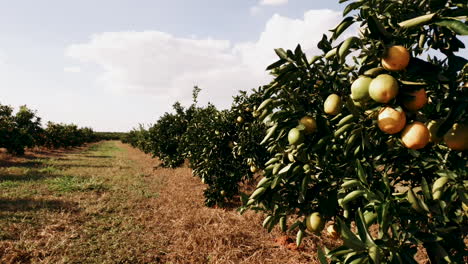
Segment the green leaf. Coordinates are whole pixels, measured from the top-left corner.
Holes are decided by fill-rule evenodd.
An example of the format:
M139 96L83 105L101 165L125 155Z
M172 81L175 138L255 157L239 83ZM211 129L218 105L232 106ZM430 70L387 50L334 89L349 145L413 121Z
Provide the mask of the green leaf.
M360 39L358 37L353 36L343 41L343 42L339 47L338 51L338 55L341 63L344 63L346 57L351 51L351 49L355 47L355 43Z
M350 4L345 7L343 12L343 16L345 16L350 12L353 10L357 9L359 7L364 4L364 1L356 1L358 2L354 2Z
M285 50L281 48L277 48L279 49L274 49L275 53L282 59L287 61L291 61L290 57L289 59Z
M354 23L354 21L353 17L346 17L336 28L332 30L333 32L333 34L331 38L332 40L336 40L340 35Z
M350 248L357 250L362 250L366 248L365 244L347 227L346 223L339 218L338 219L339 225L341 230L340 235L341 233L341 238L343 239L344 245Z
M318 258L321 264L328 264L326 257L322 249L322 248L319 247L317 251Z
M299 247L301 244L304 236L304 232L301 230L299 230L296 237L296 245Z
M365 222L365 219L360 208L359 207L356 213L355 221L358 231L359 236L364 243L366 243L367 246L376 246L376 245L372 237L369 233L367 229L367 226Z
M351 249L345 246L341 246L329 252L327 255L331 257L333 256L337 256L346 255L352 252L354 252L354 249Z
M398 23L398 25L402 28L406 28L408 29L422 26L423 25L430 23L433 19L435 15L434 13L432 14L430 14L417 17Z
M288 172L291 168L294 163L291 163L289 164L283 168L278 172L278 175L284 174Z
M378 19L374 16L370 16L367 22L368 22L368 26L371 33L371 37L375 39L391 40L392 36L385 28Z
M461 35L468 35L468 25L467 25L462 22L458 20L446 18L436 21L435 24L441 26L446 27L455 32L456 34Z
M361 182L365 183L367 186L367 177L366 173L359 160L356 160L356 168L358 176Z
M287 60L281 59L279 60L274 63L270 65L266 68L267 71L281 66L285 63L287 62Z
M423 194L426 200L431 200L432 198L432 197L431 193L430 188L425 177L422 177L421 182L421 186Z

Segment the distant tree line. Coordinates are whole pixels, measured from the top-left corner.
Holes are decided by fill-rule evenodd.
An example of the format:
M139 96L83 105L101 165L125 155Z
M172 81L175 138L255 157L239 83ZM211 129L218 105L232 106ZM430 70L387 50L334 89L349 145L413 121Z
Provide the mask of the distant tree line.
M26 148L38 147L57 148L64 148L80 146L86 143L98 141L102 139L91 128L85 127L79 127L74 124L67 124L48 122L45 127L42 126L40 117L38 117L36 112L30 109L25 106L21 106L15 114L13 107L0 104L0 148L4 148L10 153L16 155L23 155Z

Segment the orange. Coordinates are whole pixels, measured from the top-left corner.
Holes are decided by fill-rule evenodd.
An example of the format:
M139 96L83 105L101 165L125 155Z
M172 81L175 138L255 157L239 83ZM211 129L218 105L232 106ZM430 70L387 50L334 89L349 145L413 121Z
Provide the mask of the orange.
M339 95L335 94L332 94L328 96L324 103L324 112L330 115L336 115L340 113L341 112L342 104L341 98Z
M402 111L399 111L390 107L385 107L379 112L378 119L378 126L380 130L388 134L395 134L401 131L404 127L406 123L406 119L405 112L401 110Z
M386 49L386 50L382 59L382 65L386 70L391 71L399 71L405 69L409 63L410 59L410 55L408 51L405 47L397 45L398 46L392 46Z
M305 129L305 134L310 134L316 131L317 129L317 124L314 118L309 116L304 116L304 117L300 119L299 123L303 125L304 125Z
M390 75L386 74L381 74L372 80L369 85L369 94L372 99L377 102L382 103L387 103L394 98L395 98L398 93L399 88L398 83L396 79Z
M304 139L304 137L302 133L299 129L295 128L293 128L289 131L288 136L288 141L290 145L298 145L302 143Z
M420 149L425 147L428 143L430 138L430 134L428 129L422 122L416 121L405 127L402 133L401 138L404 146L410 149Z
M365 76L360 76L352 83L351 88L351 98L355 101L364 101L369 99L369 86L372 80L372 78Z
M403 103L403 104L406 108L407 109L411 111L416 111L422 108L427 102L427 97L425 89L421 89L407 94L412 98L410 98L406 99Z
M325 224L319 212L314 212L306 218L306 224L307 230L313 233L320 233L324 227L324 223Z
M452 149L455 150L459 151L463 151L468 149L468 124L463 124L455 123L452 127L444 136L444 140L447 146Z

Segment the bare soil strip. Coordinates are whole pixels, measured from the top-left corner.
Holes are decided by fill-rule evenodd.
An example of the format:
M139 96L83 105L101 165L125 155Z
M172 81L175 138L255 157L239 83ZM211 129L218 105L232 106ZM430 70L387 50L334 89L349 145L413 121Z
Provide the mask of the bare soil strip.
M29 153L25 158L12 158L4 155L0 156L0 263L318 263L315 256L317 246L324 244L330 246L339 242L328 239L322 240L315 236L304 239L304 248L296 249L292 233L287 237L276 229L269 234L261 227L262 215L252 212L241 215L234 209L222 209L208 208L203 205L203 185L198 178L193 177L189 168L167 169L158 167L159 162L140 151L116 141L109 141L92 145L87 148L72 151L36 152Z

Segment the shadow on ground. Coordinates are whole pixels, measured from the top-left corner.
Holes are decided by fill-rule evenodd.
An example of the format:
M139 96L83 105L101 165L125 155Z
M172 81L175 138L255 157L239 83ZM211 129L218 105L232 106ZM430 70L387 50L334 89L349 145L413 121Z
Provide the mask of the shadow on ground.
M52 211L77 211L79 207L78 208L78 203L74 202L69 202L60 200L52 199L51 200L45 199L12 199L0 198L0 211L8 211L12 212L21 211L37 211L46 209Z

